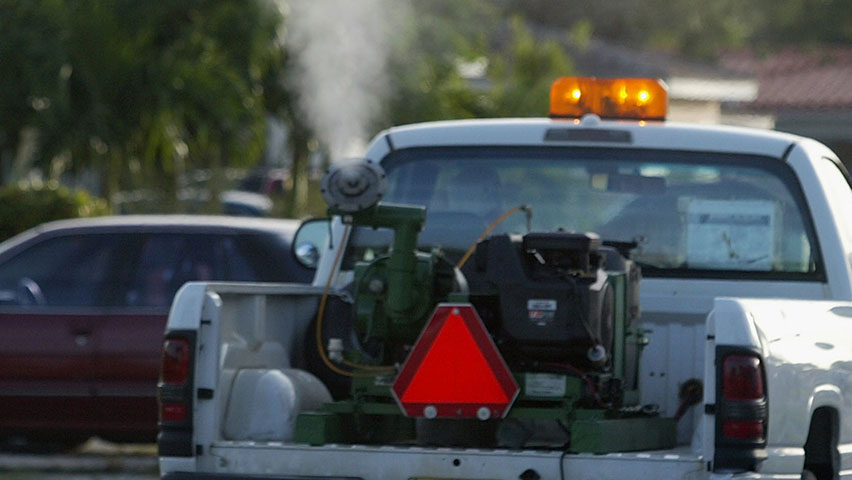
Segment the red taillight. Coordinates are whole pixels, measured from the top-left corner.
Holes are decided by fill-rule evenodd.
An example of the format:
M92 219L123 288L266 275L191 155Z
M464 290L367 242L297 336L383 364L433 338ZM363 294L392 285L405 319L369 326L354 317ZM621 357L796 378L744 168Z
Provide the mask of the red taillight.
M726 437L731 439L746 440L762 440L764 437L764 426L763 421L755 420L727 420L722 425L722 434Z
M187 420L187 406L182 403L162 403L160 411L160 421L169 422L182 422Z
M171 385L180 385L185 383L189 377L190 353L189 343L183 339L165 339L163 349L161 379L164 384Z
M166 337L163 343L160 378L158 384L158 406L159 422L158 449L160 457L191 457L194 453L193 408L193 372L196 332L191 330L171 330L166 332Z
M724 359L723 370L723 395L726 400L738 401L759 400L764 397L763 382L763 377L759 358L753 356L743 355L730 355Z
M715 453L713 461L714 471L755 471L760 463L767 458L766 446L769 421L768 394L765 383L766 375L761 357L757 351L742 347L718 346L716 353L720 360L717 366L717 403L711 411L715 411L716 423Z

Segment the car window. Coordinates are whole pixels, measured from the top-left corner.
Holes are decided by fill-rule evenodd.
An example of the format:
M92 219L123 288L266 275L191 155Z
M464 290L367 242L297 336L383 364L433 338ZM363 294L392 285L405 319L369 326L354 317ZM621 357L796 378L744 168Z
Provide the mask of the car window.
M285 238L271 233L241 234L177 233L144 234L139 258L124 295L124 304L134 306L168 306L177 291L185 282L194 281L305 282L312 278L312 273L304 269L297 269L294 261L290 260L289 244Z
M243 279L267 282L308 282L312 280L313 271L298 265L290 250L290 241L281 234L264 233L241 235L237 244L233 255L229 256L229 262L234 276L241 272L252 277Z
M0 264L0 287L5 293L5 303L28 305L94 306L103 304L108 285L122 260L126 258L127 247L121 236L112 234L84 235L80 234L48 238L25 249Z
M177 290L184 284L190 281L248 281L259 280L257 276L248 265L237 246L238 236L229 234L216 234L157 233L143 235L140 254L124 296L124 304L132 306L162 306L169 305Z
M0 264L0 305L32 305L94 307L167 307L180 287L188 281L216 281L307 282L312 279L312 271L297 265L290 251L288 238L282 233L238 233L125 232L106 234L80 234L59 236L35 242Z
M535 231L597 232L604 240L636 243L631 256L643 265L645 276L742 277L784 279L821 279L821 271L810 218L794 175L779 159L744 154L600 148L459 147L398 150L382 161L389 177L386 201L427 206L426 223L419 239L422 248L441 247L454 262L498 216L516 206L531 206L530 226ZM362 228L355 232L345 264L386 251L390 236L372 229ZM517 213L499 226L495 232L526 233L527 218Z
M194 266L195 261L185 257L190 249L186 236L174 234L147 234L141 237L141 250L132 274L128 277L129 283L126 290L124 303L130 306L160 306L169 304L178 286L179 276L189 277L187 270L194 273L203 271L206 267L199 262L198 269Z

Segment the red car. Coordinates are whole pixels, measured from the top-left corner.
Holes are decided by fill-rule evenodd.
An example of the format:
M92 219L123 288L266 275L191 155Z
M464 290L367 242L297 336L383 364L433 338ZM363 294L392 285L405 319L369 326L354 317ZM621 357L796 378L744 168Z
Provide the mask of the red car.
M287 220L192 216L129 216L60 221L45 224L0 244L0 442L10 445L37 445L47 448L68 448L96 435L112 441L155 441L157 420L156 387L159 370L163 331L172 297L180 286L191 280L221 280L275 282L287 281L310 282L314 273L295 260L290 243L300 222Z

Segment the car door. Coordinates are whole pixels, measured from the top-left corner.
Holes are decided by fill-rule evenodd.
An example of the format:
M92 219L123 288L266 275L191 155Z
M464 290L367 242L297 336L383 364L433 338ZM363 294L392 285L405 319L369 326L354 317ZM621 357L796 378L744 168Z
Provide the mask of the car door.
M101 412L103 425L114 432L120 427L130 431L155 431L157 410L155 396L161 358L162 338L169 308L175 293L188 281L283 281L288 279L279 265L288 251L277 236L263 236L268 241L244 242L246 236L222 229L169 231L163 228L149 227L142 231L126 232L126 256L133 259L114 275L108 303L116 307L111 315L93 319L94 365L92 370L94 394L105 400Z
M186 281L201 280L220 280L226 277L216 269L213 250L218 237L214 235L161 231L154 231L150 228L146 231L127 233L129 245L128 255L133 257L127 268L114 278L115 288L108 302L117 307L110 316L96 319L94 326L94 346L93 392L99 397L109 400L109 410L104 412L104 423L113 420L121 424L105 425L113 429L121 427L131 430L150 430L153 434L156 424L156 386L160 368L162 339L169 308L176 292Z
M11 429L49 428L79 426L86 422L79 413L91 411L91 376L94 365L91 315L98 310L99 299L110 268L121 256L122 245L115 236L72 233L37 237L5 254L0 259L0 360L0 427Z
M115 305L123 305L123 314L98 320L108 323L94 325L96 347L94 372L97 392L101 395L124 396L154 396L157 378L159 374L162 337L169 308L178 289L188 281L284 281L283 274L274 275L266 271L280 263L287 251L276 244L251 244L258 249L258 263L264 267L262 272L247 262L241 235L222 230L206 231L151 231L135 234L127 242L135 246L129 250L134 259L128 270L116 276L114 294L111 300Z

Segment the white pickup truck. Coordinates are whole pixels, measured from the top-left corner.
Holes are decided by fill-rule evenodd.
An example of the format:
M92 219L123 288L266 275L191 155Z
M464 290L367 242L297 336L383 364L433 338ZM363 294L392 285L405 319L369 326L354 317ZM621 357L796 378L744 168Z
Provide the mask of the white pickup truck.
M426 206L425 225L417 240L424 251L437 247L454 263L455 290L502 279L476 279L487 258L456 263L490 224L492 238L512 239L526 232L594 232L641 268L640 314L626 334L633 342L601 334L604 356L628 361L610 371L591 362L580 369L559 356L562 331L549 330L557 302L532 298L520 326L499 325L470 297L509 369L527 368L518 393L508 393L508 411L501 413L494 442L473 441L476 422L490 417L490 410L477 410L480 420L446 420L437 430L458 430L447 443L388 435L360 436L346 429L364 429L364 423L347 423L340 411L372 407L385 418L409 419L403 394L386 404L347 403L349 377L363 374L378 386L396 377L414 340L398 337L401 355L375 350L376 332L366 335L356 300L393 287L374 280L355 288L357 264L377 259L392 241L380 230L337 215L328 223L306 223L303 234L324 232L314 285L219 283L189 283L175 296L165 336L160 395L160 471L163 479L558 479L852 479L852 190L849 176L835 154L814 140L769 131L667 123L648 105L665 92L628 83L599 85L588 79L567 79L553 92L551 118L451 121L392 128L376 136L365 157L384 168L387 186L382 202ZM510 420L549 395L562 396L565 418L514 422L527 435L512 434ZM606 439L583 444L575 425L596 408L609 409L591 432ZM616 376L623 387L621 409L600 400L604 379ZM576 384L577 392L594 393L593 407L570 405L563 393ZM637 351L638 366L612 345L619 341ZM555 441L535 441L552 426L566 427ZM437 410L427 405L417 427L435 420ZM623 411L661 421L646 428ZM495 225L494 220L521 204L524 211ZM631 109L609 105L636 97ZM562 376L542 367L562 364ZM570 237L595 245L596 236ZM323 416L344 420L309 422Z

